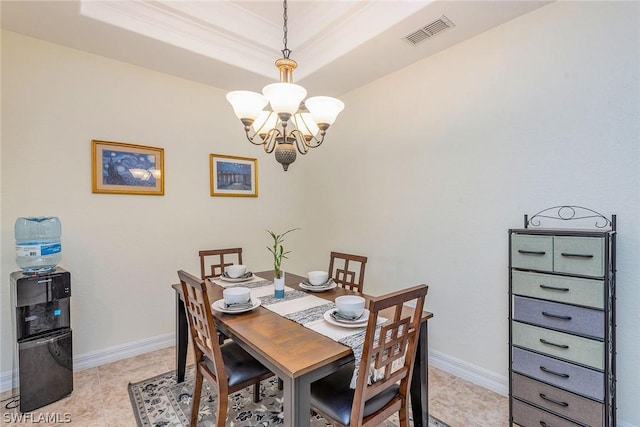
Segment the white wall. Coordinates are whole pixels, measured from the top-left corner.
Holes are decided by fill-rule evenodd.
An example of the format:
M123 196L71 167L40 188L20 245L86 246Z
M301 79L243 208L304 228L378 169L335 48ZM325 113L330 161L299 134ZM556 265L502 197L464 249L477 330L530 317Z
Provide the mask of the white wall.
M640 204L639 91L640 39L638 2L556 2L342 97L347 105L322 148L297 161L285 176L273 159L243 141L240 128L223 98L222 91L5 32L2 47L2 278L16 269L13 257L13 221L20 215L57 214L63 222L63 266L73 272L74 294L73 303L74 351L78 355L173 332L173 298L167 288L179 267L197 272L196 250L209 246L243 245L251 266L270 268L263 228L304 227L288 239L294 252L286 270L303 271L324 267L331 248L368 255L367 288L375 294L421 282L430 284L427 307L436 314L430 325L430 349L507 381L507 229L522 226L522 216L557 204L578 204L618 217L618 416L627 425L640 425L640 366L639 312ZM96 195L90 192L90 140L94 138L165 147L167 189L165 197ZM214 152L260 158L260 197L256 199L209 198L207 154ZM11 342L7 279L2 287L2 373L10 369ZM37 191L45 173L48 192Z
M199 275L198 249L243 246L246 263L255 269L270 269L271 263L265 246L271 241L265 229L283 230L290 225L307 226L291 207L300 196L300 169L296 163L286 175L273 158L244 140L242 128L220 90L5 31L2 40L2 285L1 290L2 346L1 373L11 369L13 339L11 331L10 272L16 271L13 227L17 216L57 215L62 223L63 258L60 265L72 273L72 325L74 333L74 356L78 356L174 332L174 294L168 286L177 281L176 271L182 268ZM165 196L91 194L91 139L133 143L165 148ZM210 152L259 158L259 198L210 197L209 192L209 156ZM302 232L289 238L292 244L305 237Z
M323 208L315 212L315 222L327 221L326 227L316 229L319 242L326 236L326 244L313 249L313 255L335 248L369 255L366 288L380 292L424 282L430 286L427 307L436 315L430 324L430 348L502 376L506 388L508 360L508 270L508 229L522 227L524 216L555 205L572 204L590 207L608 216L618 214L618 418L634 425L640 425L640 341L639 230L640 206L640 80L640 2L556 2L346 95L344 99L347 106L333 130L331 141L310 160L310 174L324 177L311 183L307 198Z

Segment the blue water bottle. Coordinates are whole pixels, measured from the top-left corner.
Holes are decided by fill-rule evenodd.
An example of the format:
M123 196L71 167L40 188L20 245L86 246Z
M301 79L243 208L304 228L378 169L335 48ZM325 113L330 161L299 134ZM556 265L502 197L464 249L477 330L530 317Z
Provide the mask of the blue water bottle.
M58 217L21 217L16 220L15 227L16 253L16 262L19 267L26 272L35 273L47 272L54 269L60 261L62 256L61 251L61 225Z

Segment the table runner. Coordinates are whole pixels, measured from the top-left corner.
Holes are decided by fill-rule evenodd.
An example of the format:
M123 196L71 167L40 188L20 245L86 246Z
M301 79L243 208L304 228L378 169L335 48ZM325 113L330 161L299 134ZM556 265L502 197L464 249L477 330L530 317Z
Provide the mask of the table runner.
M328 323L324 318L324 313L335 308L335 303L300 290L295 289L285 286L285 298L274 298L274 282L254 275L251 280L244 282L229 282L218 279L209 279L214 283L224 288L237 287L246 287L250 289L251 297L261 299L261 305L273 312L302 325L320 334L328 337L339 343L349 346L353 351L355 362L355 367L350 386L355 389L366 333L366 325L361 328L351 328L341 327ZM380 378L381 373L371 367L368 382L372 383ZM388 320L379 316L378 326ZM376 339L379 331L379 326L376 331Z

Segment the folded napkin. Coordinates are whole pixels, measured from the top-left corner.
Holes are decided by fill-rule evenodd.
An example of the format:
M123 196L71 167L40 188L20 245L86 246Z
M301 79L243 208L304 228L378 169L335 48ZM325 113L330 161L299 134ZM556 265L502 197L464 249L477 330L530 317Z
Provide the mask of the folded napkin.
M240 279L251 278L253 274L252 272L248 271L244 274L236 278L234 278L230 277L226 271L224 272L223 272L221 276L228 279Z
M239 303L228 303L224 301L223 302L223 308L231 310L237 310L251 308L253 307L253 301L249 300L250 301Z
M334 311L331 311L330 315L334 320L339 321L355 321L361 318L364 314L364 311L361 315L357 316L346 316L340 313L336 310L332 310Z

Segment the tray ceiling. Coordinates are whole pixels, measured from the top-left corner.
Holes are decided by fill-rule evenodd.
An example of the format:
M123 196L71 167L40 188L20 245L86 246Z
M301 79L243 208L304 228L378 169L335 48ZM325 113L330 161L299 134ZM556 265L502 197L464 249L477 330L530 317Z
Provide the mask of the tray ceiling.
M281 2L268 0L258 1L96 1L11 1L3 0L1 4L2 28L19 33L229 90L238 89L260 90L263 85L278 80L278 72L274 65L283 47L283 8ZM308 88L310 94L339 95L436 53L487 30L544 5L550 1L406 1L402 0L388 1L362 0L358 1L288 1L288 47L293 51L291 58L298 62L298 68L294 73L294 80ZM444 17L452 23L452 27L415 45L403 38Z

